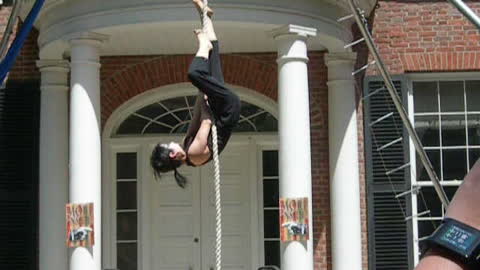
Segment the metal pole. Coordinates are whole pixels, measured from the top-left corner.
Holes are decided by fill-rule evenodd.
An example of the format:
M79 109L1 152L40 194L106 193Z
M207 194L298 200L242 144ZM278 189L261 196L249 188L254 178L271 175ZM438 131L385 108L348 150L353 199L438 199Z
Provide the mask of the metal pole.
M464 2L460 0L447 0L450 2L468 19L480 30L480 19Z
M348 1L356 21L369 49L384 80L386 86L397 110L406 128L408 133L412 140L415 148L426 170L443 205L447 208L449 201L431 164L426 154L414 128L411 123L395 88L390 75L387 71L382 60L377 51L371 35L365 26L365 23L359 10L355 5L353 0Z

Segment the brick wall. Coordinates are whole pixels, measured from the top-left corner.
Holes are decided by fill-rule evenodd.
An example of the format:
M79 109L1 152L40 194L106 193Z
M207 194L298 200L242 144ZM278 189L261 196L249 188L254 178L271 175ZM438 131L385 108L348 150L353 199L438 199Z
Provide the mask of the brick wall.
M126 101L139 94L152 89L166 85L179 83L188 82L187 73L188 67L192 57L191 55L175 55L173 56L150 56L128 57L102 57L101 61L102 65L101 71L102 107L102 123L104 124L113 111ZM234 85L238 85L247 88L252 89L270 98L276 100L277 96L276 85L276 62L266 61L262 58L268 56L256 55L247 56L243 55L231 55L227 54L222 56L222 63L226 82Z
M39 58L39 49L37 43L38 35L38 31L33 28L29 35L22 48L20 53L17 57L15 63L12 68L9 75L8 80L17 82L37 80L40 80L40 74L39 70L36 65L36 62Z
M38 33L37 29L32 29L19 54L14 65L11 70L8 77L8 82L22 82L36 80L40 80L40 74L35 62L38 58L39 50L37 45ZM11 7L0 7L0 36L3 37L8 21L11 11ZM21 22L17 21L17 25L13 29L14 33L21 27ZM11 43L15 37L15 33L10 38Z
M8 22L8 19L12 10L12 8L10 7L0 7L0 33L3 38Z
M367 191L365 161L364 134L364 106L362 97L363 95L363 82L366 74L363 72L355 75L355 86L357 106L356 105L357 113L357 120L358 152L359 165L360 197L361 219L362 254L362 269L368 269L368 233ZM357 53L357 60L355 64L355 70L359 69L368 63L369 53L368 49L365 43L363 42L353 48L354 52ZM353 24L352 29L354 40L359 40L362 36L356 24ZM370 27L373 25L372 19L374 16L368 19Z
M2 6L1 8L0 6L0 36L3 38L4 35L7 27L9 18L12 11L12 7L6 7ZM15 35L11 35L9 41L10 42L12 42L15 37ZM15 33L18 25L14 25L13 29L11 30Z
M331 231L329 167L328 128L328 88L326 84L328 71L324 61L324 53L314 52L309 55L310 60L309 65L309 79L311 118L311 142L312 170L312 200L313 217L314 261L314 269L332 269L331 262Z
M392 74L400 74L406 72L431 72L454 71L465 71L480 70L480 35L478 30L453 6L446 1L389 0L390 1L379 1L374 20L373 35L379 47L381 55ZM480 15L480 1L465 1L476 13ZM368 74L375 74L374 70L370 69Z

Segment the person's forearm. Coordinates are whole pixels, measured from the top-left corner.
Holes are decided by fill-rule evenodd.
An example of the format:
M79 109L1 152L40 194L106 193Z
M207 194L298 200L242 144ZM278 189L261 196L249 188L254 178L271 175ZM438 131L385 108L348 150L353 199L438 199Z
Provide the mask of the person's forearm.
M480 165L480 161L477 161L465 178L462 184L457 191L453 199L447 209L446 216L457 220L473 227L480 231Z
M202 107L205 102L203 98L203 93L199 91L197 95L195 104L193 110L192 120L191 121L188 129L186 133L192 135L196 134L200 126L201 122L202 111Z
M453 199L448 206L445 216L452 218L480 230L480 166L480 162L477 161L465 178L462 184L457 191ZM457 260L449 256L447 253L437 249L433 249L424 256L415 270L471 270Z
M419 264L414 270L470 270L466 266L454 259L444 252L438 249L433 249L429 251L422 259Z
M208 98L205 94L204 97L204 99L201 106L201 121L206 120L213 120L211 112L211 109L208 104Z

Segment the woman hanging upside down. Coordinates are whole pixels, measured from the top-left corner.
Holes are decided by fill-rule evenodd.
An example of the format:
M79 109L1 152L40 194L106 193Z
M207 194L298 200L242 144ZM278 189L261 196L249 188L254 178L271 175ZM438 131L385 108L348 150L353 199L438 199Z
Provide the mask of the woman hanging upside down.
M176 182L182 188L186 186L187 179L176 170L183 164L191 166L202 166L213 159L213 149L211 129L213 121L217 127L218 139L218 149L219 153L225 148L233 129L238 123L240 111L240 101L237 95L225 86L220 60L218 41L211 20L212 10L208 8L208 17L205 21L204 30L194 30L198 40L199 48L189 68L188 77L192 84L198 88L199 92L197 96L191 123L183 141L183 145L173 142L156 145L151 154L151 163L155 177L159 178L160 174L173 170ZM199 13L202 14L203 4L202 0L193 0Z

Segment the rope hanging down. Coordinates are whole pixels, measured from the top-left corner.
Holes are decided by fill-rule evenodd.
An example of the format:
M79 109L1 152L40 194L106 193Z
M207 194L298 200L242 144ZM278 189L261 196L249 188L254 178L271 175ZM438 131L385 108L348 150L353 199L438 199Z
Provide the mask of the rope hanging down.
M222 258L221 254L222 246L222 224L221 203L220 168L218 152L218 145L217 128L214 122L212 128L213 150L214 172L214 189L215 199L216 221L216 225L215 230L216 234L215 249L215 261L216 265L215 270L221 270ZM205 31L208 26L208 0L203 0L202 21L203 31Z

